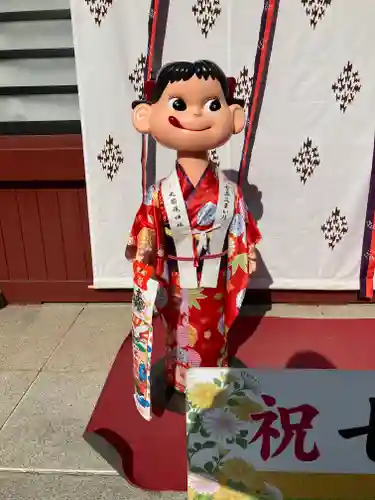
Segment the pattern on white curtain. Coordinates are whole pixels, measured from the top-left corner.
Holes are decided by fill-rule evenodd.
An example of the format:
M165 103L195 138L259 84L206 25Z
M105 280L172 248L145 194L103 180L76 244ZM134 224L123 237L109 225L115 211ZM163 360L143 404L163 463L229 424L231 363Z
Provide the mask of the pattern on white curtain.
M88 6L90 10L90 12L94 17L95 23L99 25L99 27L101 23L107 14L108 13L108 9L112 6L113 2L113 0L84 0L85 2Z

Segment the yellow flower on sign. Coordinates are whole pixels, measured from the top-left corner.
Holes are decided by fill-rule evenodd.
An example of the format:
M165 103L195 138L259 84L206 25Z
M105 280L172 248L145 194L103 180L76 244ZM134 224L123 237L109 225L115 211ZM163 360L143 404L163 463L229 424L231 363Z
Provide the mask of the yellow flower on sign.
M213 383L198 383L191 388L188 392L188 398L193 406L197 407L201 409L216 408L222 407L226 405L228 399L228 395L226 391L219 388Z
M221 476L237 483L242 483L246 485L254 482L256 474L256 470L248 463L244 460L239 458L234 458L225 461L220 469Z
M188 489L188 500L195 500L196 496L197 496L195 491L193 489L189 488Z
M224 486L221 486L219 490L214 494L213 499L216 500L262 500L263 498L262 494L257 494L256 492L252 493L245 493L238 491L232 489Z
M234 400L237 404L230 407L231 412L235 414L239 420L244 421L249 421L251 418L251 414L259 413L263 411L264 407L258 402L254 401L247 397L239 397Z
M242 459L238 458L233 458L224 462L218 474L218 480L220 484L225 485L229 483L230 481L244 485L248 491L258 492L264 494L264 481L261 475L249 463Z

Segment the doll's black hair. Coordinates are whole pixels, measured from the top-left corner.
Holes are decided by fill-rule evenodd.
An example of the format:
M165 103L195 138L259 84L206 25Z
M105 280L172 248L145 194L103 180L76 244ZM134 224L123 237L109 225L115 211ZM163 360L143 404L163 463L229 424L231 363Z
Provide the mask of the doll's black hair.
M132 103L133 110L138 104L145 103L153 104L158 101L169 83L181 81L188 81L194 76L207 80L210 77L215 80L219 81L228 105L237 104L244 108L244 100L234 99L230 92L227 77L221 68L213 62L208 60L199 60L194 62L182 61L172 62L163 66L157 75L151 97L150 101L144 100L137 100Z

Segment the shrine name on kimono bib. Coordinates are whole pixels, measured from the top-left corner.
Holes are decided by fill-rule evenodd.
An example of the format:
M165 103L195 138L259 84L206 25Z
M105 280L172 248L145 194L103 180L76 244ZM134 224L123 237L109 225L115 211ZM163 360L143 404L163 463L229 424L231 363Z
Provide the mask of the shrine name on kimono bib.
M194 289L199 287L208 288L216 288L218 279L223 248L229 226L233 218L236 192L236 185L227 179L222 172L218 171L219 191L214 223L211 228L206 231L192 230L189 220L186 205L183 196L176 169L174 169L168 177L161 182L161 191L170 227L171 235L175 245L181 288ZM204 258L200 283L198 283L195 261L193 234L198 235L198 250L205 248L208 252Z

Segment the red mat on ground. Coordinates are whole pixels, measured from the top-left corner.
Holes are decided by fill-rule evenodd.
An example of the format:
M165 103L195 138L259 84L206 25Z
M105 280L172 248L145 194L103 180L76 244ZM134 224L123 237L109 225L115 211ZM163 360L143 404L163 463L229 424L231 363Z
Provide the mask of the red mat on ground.
M123 471L131 483L143 489L158 491L186 491L187 468L186 453L185 420L183 415L167 410L149 422L142 419L135 408L132 395L133 391L131 342L129 337L122 346L117 356L87 428L86 433L98 433L114 446L121 457ZM304 368L358 370L375 370L375 320L271 318L240 317L230 333L229 343L231 355L248 367L257 368ZM153 361L160 360L164 354L163 344L164 336L161 323L156 319Z

